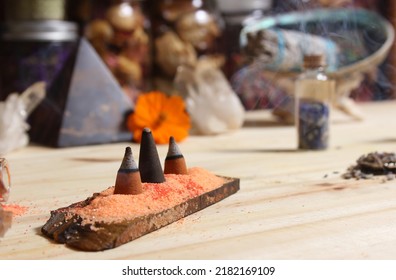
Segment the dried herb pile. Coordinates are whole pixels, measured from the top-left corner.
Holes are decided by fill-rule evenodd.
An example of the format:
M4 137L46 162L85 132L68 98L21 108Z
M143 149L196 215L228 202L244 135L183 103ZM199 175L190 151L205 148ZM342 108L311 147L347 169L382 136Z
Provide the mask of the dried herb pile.
M395 179L396 169L396 153L389 153L385 152L381 153L377 152L373 152L366 155L362 155L357 161L356 164L348 168L346 172L341 176L345 179L349 179L353 178L358 179L369 179L379 175L385 176L389 180Z

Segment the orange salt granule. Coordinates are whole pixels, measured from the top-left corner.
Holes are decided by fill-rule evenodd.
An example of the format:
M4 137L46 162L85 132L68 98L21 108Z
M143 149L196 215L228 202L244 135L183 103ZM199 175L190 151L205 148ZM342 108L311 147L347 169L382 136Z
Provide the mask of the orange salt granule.
M189 176L191 176L191 179L197 182L201 185L206 186L210 188L213 188L213 186L219 186L225 183L225 178L217 176L206 170L198 167L194 167L189 169Z
M70 209L74 213L82 217L86 223L103 221L107 223L110 222L121 222L125 219L129 220L137 217L160 212L173 207L187 201L187 200L213 190L219 187L225 183L226 179L217 176L201 168L190 168L188 175L165 174L165 183L142 183L143 192L136 195L113 194L114 186L103 191L86 206L81 208Z

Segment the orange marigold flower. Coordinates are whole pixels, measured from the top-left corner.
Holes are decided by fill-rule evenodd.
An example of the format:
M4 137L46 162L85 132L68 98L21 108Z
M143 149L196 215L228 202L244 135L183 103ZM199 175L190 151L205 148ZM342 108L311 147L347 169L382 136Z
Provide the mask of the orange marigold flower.
M180 141L187 137L190 126L190 118L186 110L184 100L178 96L168 96L162 92L154 91L148 93L142 94L138 97L135 106L134 112L129 115L127 119L127 127L133 134L133 141L140 142L143 129L147 127L151 129L155 142L158 144L165 144L169 142L170 135L174 137L175 141Z

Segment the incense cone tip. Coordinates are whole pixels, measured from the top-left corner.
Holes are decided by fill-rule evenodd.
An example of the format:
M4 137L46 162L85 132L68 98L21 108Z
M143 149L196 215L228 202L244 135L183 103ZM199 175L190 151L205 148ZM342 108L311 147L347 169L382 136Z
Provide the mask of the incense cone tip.
M143 133L151 133L151 132L150 128L146 127L143 129Z
M174 137L171 136L169 140L169 145L168 149L167 158L178 157L182 156L182 154L176 142L175 141Z
M126 147L124 157L121 164L120 169L126 170L137 169L137 165L135 161L134 160L132 152L131 147Z

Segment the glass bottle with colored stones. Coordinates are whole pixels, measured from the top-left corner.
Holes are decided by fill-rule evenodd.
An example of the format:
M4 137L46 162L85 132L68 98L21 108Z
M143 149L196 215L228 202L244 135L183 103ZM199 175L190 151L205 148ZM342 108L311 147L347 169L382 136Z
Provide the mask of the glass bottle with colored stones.
M150 21L152 25L153 47L153 68L154 84L155 88L165 92L171 94L175 91L173 84L179 66L184 65L195 67L200 58L204 57L209 63L223 65L225 58L220 49L220 43L221 33L223 29L223 23L219 14L213 1L203 0L150 0L145 3L147 3L150 14Z
M306 55L304 58L304 72L298 78L296 82L295 92L296 102L295 119L298 136L298 148L308 150L320 150L327 149L329 145L330 123L330 112L331 102L335 89L335 81L329 78L325 71L326 62L323 55Z

